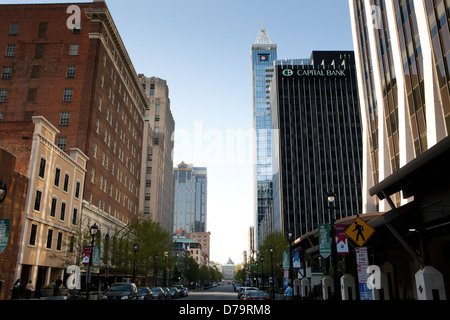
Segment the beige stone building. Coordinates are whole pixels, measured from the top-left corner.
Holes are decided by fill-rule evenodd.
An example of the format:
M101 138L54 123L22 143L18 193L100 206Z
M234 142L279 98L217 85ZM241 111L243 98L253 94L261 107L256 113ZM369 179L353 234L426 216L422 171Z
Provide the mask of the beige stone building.
M56 138L60 131L43 117L37 116L32 118L35 127L32 143L28 173L29 182L23 222L22 233L15 278L21 278L23 282L30 279L35 287L39 287L59 278L64 279L64 269L61 269L61 261L70 249L71 238L75 237L77 228L81 222L82 197L88 157L79 149L72 148L68 154L61 150L56 144Z
M141 178L141 193L140 210L147 217L160 224L162 228L171 233L173 232L174 200L174 189L173 166L172 152L174 147L173 136L175 125L174 119L170 109L169 89L166 81L155 77L148 78L141 74L138 75L145 93L149 101L149 104L145 111L144 142L146 141L147 151L147 158L142 167Z

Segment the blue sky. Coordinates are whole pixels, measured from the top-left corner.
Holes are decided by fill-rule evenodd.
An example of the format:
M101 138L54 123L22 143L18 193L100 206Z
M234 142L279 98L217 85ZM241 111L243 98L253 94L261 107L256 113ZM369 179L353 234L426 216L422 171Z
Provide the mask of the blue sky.
M172 111L176 124L174 166L182 161L208 167L208 229L211 233L211 260L226 264L229 256L236 263L242 262L242 252L248 248L248 229L253 221L252 178L250 150L251 142L249 137L242 137L243 149L234 148L228 135L239 136L248 132L252 125L251 73L250 58L251 44L255 42L262 21L270 38L278 47L278 58L309 58L312 50L353 50L348 4L348 0L327 0L317 1L295 0L154 0L108 0L107 4L131 59L137 72L167 80ZM2 3L53 3L67 2L46 0L15 1L3 0Z

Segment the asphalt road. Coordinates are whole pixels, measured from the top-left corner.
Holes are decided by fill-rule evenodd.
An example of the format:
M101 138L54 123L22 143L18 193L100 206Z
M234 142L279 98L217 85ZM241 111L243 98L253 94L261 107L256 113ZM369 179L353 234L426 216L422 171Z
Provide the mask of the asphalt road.
M205 290L190 291L188 297L181 299L184 300L237 300L237 292L235 292L233 288L230 284L229 286L219 286L215 287Z

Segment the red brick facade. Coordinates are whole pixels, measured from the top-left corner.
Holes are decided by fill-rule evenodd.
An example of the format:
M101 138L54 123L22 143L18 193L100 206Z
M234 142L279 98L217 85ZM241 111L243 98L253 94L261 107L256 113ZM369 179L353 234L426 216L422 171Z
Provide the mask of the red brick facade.
M71 14L66 12L70 4L12 5L0 5L0 101L0 113L5 121L30 121L32 116L42 115L60 131L57 144L67 152L72 148L78 148L89 157L83 198L114 218L125 223L134 218L139 204L139 174L141 169L143 117L147 102L129 57L107 8L104 2L75 4L80 8L81 29L76 33L65 25Z
M6 197L4 202L0 204L0 219L9 219L10 226L8 244L5 250L0 253L0 281L2 280L0 292L0 300L11 299L11 288L15 281L14 276L16 267L22 230L23 217L28 185L28 178L16 171L16 158L11 154L0 148L0 179L8 188Z

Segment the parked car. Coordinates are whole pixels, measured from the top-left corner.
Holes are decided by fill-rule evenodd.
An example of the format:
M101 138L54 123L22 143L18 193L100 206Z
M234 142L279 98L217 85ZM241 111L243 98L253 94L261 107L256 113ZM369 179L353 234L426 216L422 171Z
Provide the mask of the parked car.
M188 296L187 288L186 288L182 285L174 285L174 287L176 287L180 292L180 297L184 297Z
M109 289L104 292L103 299L106 300L137 300L138 296L138 291L136 285L133 283L119 282L117 283L113 283Z
M180 298L180 292L176 287L172 287L168 290L170 290L171 299L176 299Z
M153 296L153 300L165 300L165 294L162 288L160 287L153 287L151 289Z
M166 287L162 287L163 290L165 295L165 300L170 300L171 298L171 296L170 289Z
M138 295L137 299L140 300L153 300L153 295L151 289L147 287L138 287Z
M242 299L242 297L245 293L248 289L248 291L253 290L258 290L258 288L254 287L241 287L238 292L238 299Z
M247 290L243 296L243 300L272 300L270 293L264 290Z

